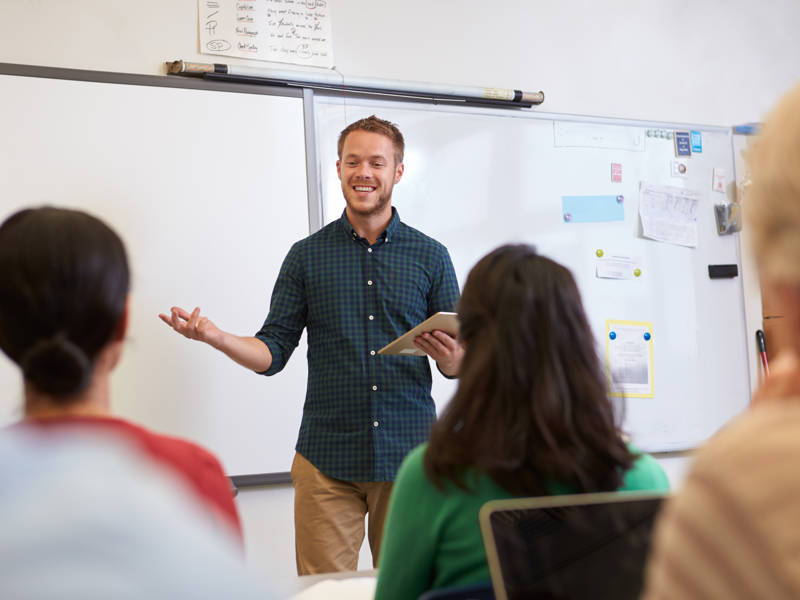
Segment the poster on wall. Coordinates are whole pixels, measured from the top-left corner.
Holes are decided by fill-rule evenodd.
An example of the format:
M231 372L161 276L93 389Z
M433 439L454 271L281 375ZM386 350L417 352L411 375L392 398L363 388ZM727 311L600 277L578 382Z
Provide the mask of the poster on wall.
M334 65L328 4L331 0L198 0L199 53L329 68Z

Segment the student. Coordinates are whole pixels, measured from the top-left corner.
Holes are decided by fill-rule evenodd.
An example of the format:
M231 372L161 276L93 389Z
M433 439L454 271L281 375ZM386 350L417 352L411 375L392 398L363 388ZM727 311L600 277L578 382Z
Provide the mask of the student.
M447 248L401 221L391 202L393 189L403 175L404 138L396 125L372 116L349 124L339 135L337 169L346 206L342 216L314 234L294 244L281 267L264 325L255 336L237 336L220 329L197 309L190 313L178 307L159 317L181 335L207 343L240 364L259 373L272 376L284 368L306 327L308 335L308 384L291 476L295 491L295 538L298 575L356 569L363 540L365 514L369 514L368 538L375 565L395 471L409 450L426 439L435 416L430 366L427 356L381 356L377 350L436 312L453 310L458 297L458 286ZM417 337L417 346L434 359L445 376L456 376L462 353L455 339L440 330Z
M787 599L800 597L800 477L797 466L800 462L800 269L800 85L782 99L767 120L748 159L752 183L745 199L745 214L763 287L769 289L781 315L782 334L777 344L770 342L778 351L768 376L754 397L751 409L719 432L698 452L681 491L666 507L657 524L655 542L648 573L645 597L650 600L665 598Z
M479 261L469 274L458 307L460 339L465 348L458 389L431 433L430 441L413 450L401 466L391 500L379 567L376 600L391 598L414 598L427 589L489 581L489 571L478 523L479 508L489 500L525 496L635 489L666 490L669 482L654 458L637 452L623 441L615 423L613 407L607 395L605 378L576 285L568 270L525 245L509 245L500 247Z
M225 531L241 538L241 527L230 484L216 458L192 442L155 433L110 414L110 375L121 356L128 323L129 269L125 249L118 235L94 216L75 210L45 207L18 211L0 225L0 348L20 368L24 381L24 428L46 435L64 429L105 432L129 440L145 454L167 468L201 500L212 517Z
M44 435L31 428L9 427L0 434L0 598L26 600L139 600L210 599L229 598L254 600L278 597L279 590L266 590L245 567L234 539L219 530L175 477L125 441L124 436L104 434L97 428L61 428Z

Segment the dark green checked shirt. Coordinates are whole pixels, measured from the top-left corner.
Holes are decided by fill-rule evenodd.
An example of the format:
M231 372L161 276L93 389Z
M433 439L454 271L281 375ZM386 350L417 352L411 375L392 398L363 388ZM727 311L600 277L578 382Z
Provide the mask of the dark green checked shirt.
M296 346L305 326L308 333L308 385L296 450L329 477L352 481L392 481L403 458L413 447L426 440L436 412L431 395L431 374L428 357L377 355L380 348L436 312L454 310L459 294L456 276L446 247L403 223L394 207L391 222L373 246L357 235L345 215L305 239L294 244L283 263L273 291L269 314L257 337L266 343L274 359L266 375L278 373L285 365Z

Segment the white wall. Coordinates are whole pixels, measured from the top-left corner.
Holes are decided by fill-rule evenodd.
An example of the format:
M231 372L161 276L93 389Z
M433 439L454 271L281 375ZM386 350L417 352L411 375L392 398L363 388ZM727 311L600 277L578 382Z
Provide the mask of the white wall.
M714 0L643 2L636 0L589 0L480 2L476 0L405 0L401 2L378 2L363 0L328 0L332 17L335 64L346 75L544 90L546 111L725 125L760 119L776 98L800 77L800 40L793 26L800 22L800 5L794 0ZM198 54L196 0L141 0L134 3L121 0L0 0L0 61L149 74L164 73L163 61L179 59L247 64L244 60L216 58Z
M335 66L346 75L542 90L546 93L544 111L723 125L760 120L778 97L800 77L800 40L795 27L800 21L800 4L792 0L768 0L758 3L742 0L710 0L655 2L632 0L592 0L479 2L475 0L405 0L401 2L379 2L364 0L328 0L333 22ZM163 61L180 59L215 63L215 58L198 54L196 0L0 0L0 62L150 74L164 73ZM243 514L250 560L269 577L294 570L290 487L243 490L237 499ZM686 461L673 458L663 461L674 483L681 480ZM362 552L362 567L370 567ZM226 58L227 63L246 63Z

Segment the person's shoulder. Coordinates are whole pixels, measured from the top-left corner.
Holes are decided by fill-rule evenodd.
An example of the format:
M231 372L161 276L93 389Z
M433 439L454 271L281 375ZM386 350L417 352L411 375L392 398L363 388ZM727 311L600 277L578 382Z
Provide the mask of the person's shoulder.
M301 252L305 252L327 242L341 234L341 226L340 219L336 219L305 237L294 242L291 247L289 254Z
M423 466L425 454L428 447L428 442L423 442L412 449L406 456L402 463L401 467L412 468L419 468Z
M426 479L424 464L425 453L428 446L427 441L412 449L406 456L401 464L396 478L396 482L404 481L419 484Z
M446 247L439 241L427 234L413 227L402 221L401 220L398 224L396 235L403 239L426 245L439 251L446 251Z
M731 421L716 434L698 451L695 463L696 468L712 472L722 469L730 470L731 474L742 471L742 466L756 467L756 472L764 472L764 469L758 469L756 465L770 466L776 461L788 465L800 459L800 398L788 398L771 400L750 408L747 412Z
M630 491L635 490L644 490L662 492L669 491L670 486L668 477L661 466L655 458L651 455L641 451L629 444L628 449L637 456L632 466L625 475L622 489Z
M187 467L200 466L222 472L221 463L211 452L202 446L187 439L153 431L142 426L128 421L121 420L129 434L139 440L149 451L154 457L176 463Z

